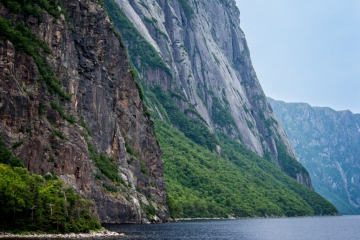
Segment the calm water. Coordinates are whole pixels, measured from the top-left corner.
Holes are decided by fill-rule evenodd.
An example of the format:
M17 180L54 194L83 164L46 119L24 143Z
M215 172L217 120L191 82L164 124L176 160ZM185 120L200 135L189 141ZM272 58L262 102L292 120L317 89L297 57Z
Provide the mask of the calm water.
M360 216L344 216L340 217L320 217L298 218L270 219L255 219L233 220L218 220L196 221L189 221L176 223L147 225L104 225L108 230L126 233L127 236L120 239L135 239L160 240L175 239L204 239L249 240L276 240L278 239L287 240L353 240L360 239Z

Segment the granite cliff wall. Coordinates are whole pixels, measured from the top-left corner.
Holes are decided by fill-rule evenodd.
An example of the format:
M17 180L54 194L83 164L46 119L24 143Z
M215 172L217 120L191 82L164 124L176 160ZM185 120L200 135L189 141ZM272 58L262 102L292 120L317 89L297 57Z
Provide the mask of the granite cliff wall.
M124 24L115 24L122 35L134 63L149 87L160 85L165 90L175 91L186 99L187 103L173 97L184 112L191 104L205 121L210 130L215 133L220 131L244 144L251 150L277 164L284 170L284 166L279 160L279 144L285 144L287 155L297 162L296 155L281 125L277 119L268 103L252 64L245 36L240 27L240 12L234 0L197 1L193 0L115 0L123 13L130 21L143 38L137 37L133 34L122 34ZM157 63L147 64L142 60L144 51L138 47L139 42L148 42L160 56L166 66L157 67ZM294 178L312 189L311 180L306 171L299 170ZM105 5L111 16L114 8L110 5L114 0L104 0ZM189 117L196 118L196 116L187 113Z
M0 4L0 18L10 19L15 23L21 22L47 45L51 53L41 50L37 54L44 59L46 71L41 71L39 61L23 51L19 42L11 42L2 35L0 41L0 132L9 148L13 148L15 155L23 160L26 166L31 172L39 174L55 173L59 178L72 187L84 197L94 201L99 222L108 223L138 223L142 221L148 221L151 216L146 216L146 207L153 205L157 210L156 215L164 221L168 218L166 203L166 189L163 177L164 167L160 148L157 143L153 130L152 122L144 114L145 108L140 98L135 79L132 75L128 56L121 42L114 32L112 23L106 13L96 0L64 0L59 5L58 9L61 14L50 14L42 8L40 17L29 16L25 17ZM110 180L104 171L100 171L94 160L96 157L114 162L117 169L118 181ZM47 73L47 79L56 78L60 86L55 92L53 87L56 83L44 80Z

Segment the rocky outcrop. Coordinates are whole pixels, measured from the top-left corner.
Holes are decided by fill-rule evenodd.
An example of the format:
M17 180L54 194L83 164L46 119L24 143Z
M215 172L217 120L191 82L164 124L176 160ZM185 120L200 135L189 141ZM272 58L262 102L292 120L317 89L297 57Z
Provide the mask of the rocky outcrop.
M153 130L152 122L144 114L145 108L140 98L134 77L132 75L129 61L126 51L113 31L113 26L109 18L97 1L89 0L63 0L62 4L65 14L56 19L43 9L41 20L31 16L25 19L25 24L32 32L42 39L51 50L51 54L42 53L50 66L49 70L59 79L64 91L72 96L70 101L63 100L55 94L51 94L48 85L43 81L37 65L32 57L16 49L13 43L4 39L0 40L0 133L10 148L12 147L16 156L21 158L30 171L37 174L55 173L61 180L72 187L84 197L94 201L99 221L109 223L137 223L148 220L144 210L148 205L153 205L157 210L157 214L163 221L167 220L168 214L166 204L166 189L163 177L164 167L160 148L157 143ZM112 181L100 170L92 159L97 158L101 160L106 159L115 163L118 168L119 181ZM22 19L0 4L0 17L18 21Z
M205 121L212 132L220 131L242 142L250 149L261 156L269 156L272 161L282 167L278 160L278 152L276 141L282 142L286 147L288 156L296 158L295 153L281 125L277 120L266 98L251 62L250 53L244 34L240 27L240 13L234 0L195 1L191 0L130 0L116 0L116 2L145 40L153 46L171 71L171 76L163 69L143 64L137 47L140 38L133 39L133 35L124 35L125 42L133 59L146 82L149 86L160 85L163 89L177 91L193 105ZM305 171L298 180L311 188L311 180ZM180 108L185 109L184 102L179 101ZM105 4L113 0L104 0ZM221 111L221 116L216 115ZM172 76L176 83L172 82Z
M310 174L316 191L333 203L342 214L359 214L360 210L360 187L359 183L360 177L360 161L360 115L351 113L350 111L336 111L330 108L312 107L308 104L304 103L286 103L281 101L277 101L269 98L269 101L279 119L282 123L297 154L302 164L306 167Z

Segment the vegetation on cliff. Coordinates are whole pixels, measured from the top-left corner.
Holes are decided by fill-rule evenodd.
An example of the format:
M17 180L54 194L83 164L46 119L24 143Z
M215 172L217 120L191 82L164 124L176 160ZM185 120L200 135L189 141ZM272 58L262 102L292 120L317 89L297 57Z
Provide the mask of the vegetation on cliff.
M132 23L126 16L117 3L113 0L102 0L103 3L109 15L114 22L115 27L119 30L124 41L128 42L132 46L129 55L132 62L137 68L140 72L143 68L147 69L149 67L155 68L159 68L171 75L171 71L159 55L155 49L140 33ZM138 56L140 61L136 61Z
M207 125L197 112L193 105L182 96L174 91L164 92L160 86L149 86L143 84L144 101L155 120L155 132L163 153L163 158L165 162L165 178L167 185L168 197L167 201L171 217L224 217L228 216L245 217L272 215L277 216L299 216L317 214L334 214L338 211L322 197L283 173L277 165L255 154L242 145L220 133L216 135L210 132ZM155 50L139 33L123 12L113 0L103 0L104 5L129 48L129 55L136 69L141 73L144 66L162 70L163 61ZM231 116L217 98L213 98L213 117L215 116L216 123L223 127L235 125ZM215 153L216 145L221 145L222 149L221 157ZM183 112L176 102L181 102L188 109ZM137 78L147 77L140 74ZM140 47L150 51L142 51ZM157 64L161 62L161 67Z
M34 34L31 31L22 21L15 23L12 20L0 18L0 31L1 33L0 38L4 40L9 40L14 46L16 50L21 51L32 57L38 69L41 76L40 80L45 82L47 85L47 90L52 94L58 95L59 97L68 101L71 99L71 95L65 92L61 85L61 82L54 75L53 69L49 65L44 54L50 54L51 52L47 44ZM61 8L60 2L49 1L50 3L46 1L29 1L1 0L1 4L4 4L13 13L18 14L22 20L30 16L34 16L40 19L41 15L42 9L48 12L56 18L64 11L58 10L57 7Z
M94 215L94 205L91 201L82 199L80 195L75 193L73 189L65 185L54 175L50 173L44 176L29 173L25 168L21 167L21 160L13 156L12 152L7 149L3 141L0 141L0 231L11 231L15 233L27 231L33 231L54 233L79 232L87 232L101 228Z
M212 153L208 150L196 144L181 133L162 121L158 119L155 123L155 128L163 153L163 158L165 162L165 177L170 201L169 208L172 217L223 217L232 216L239 217L270 216L296 216L328 214L334 214L338 211L328 202L319 195L285 174L274 164L258 156L240 144L224 135L219 136L223 149L222 157Z

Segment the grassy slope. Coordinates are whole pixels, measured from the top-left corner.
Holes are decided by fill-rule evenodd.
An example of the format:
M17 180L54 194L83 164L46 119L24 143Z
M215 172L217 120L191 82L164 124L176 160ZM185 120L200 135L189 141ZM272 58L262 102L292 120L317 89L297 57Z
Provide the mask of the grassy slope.
M246 156L236 151L228 144L225 151L232 155L229 161L196 144L172 127L161 121L157 120L155 126L158 139L163 150L163 158L165 162L165 176L169 195L171 195L180 207L179 211L171 212L174 217L223 217L230 215L242 217L271 215L280 216L296 216L316 214L330 214L336 212L335 208L323 198L284 174L273 164L255 155L250 159Z

